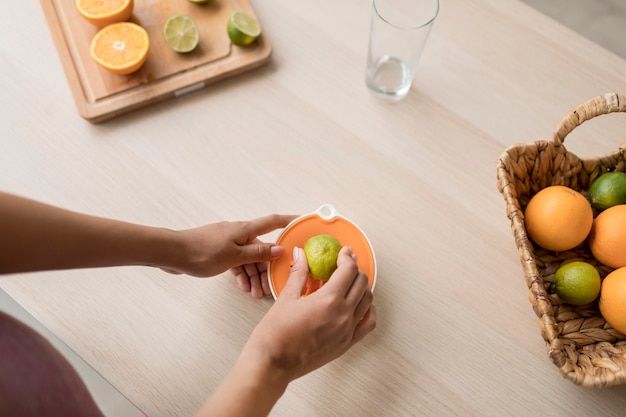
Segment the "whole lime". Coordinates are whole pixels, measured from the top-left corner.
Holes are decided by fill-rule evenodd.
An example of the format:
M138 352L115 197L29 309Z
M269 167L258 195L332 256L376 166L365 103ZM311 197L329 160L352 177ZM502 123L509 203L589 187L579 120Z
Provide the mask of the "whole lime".
M333 236L326 234L319 234L308 239L304 247L304 251L306 256L311 276L316 279L324 281L328 280L337 267L337 258L342 246L338 240Z
M626 173L622 172L607 172L598 177L591 185L589 191L589 197L591 205L596 209L601 211L613 206L626 203Z
M563 302L578 306L588 304L592 302L598 297L601 287L601 279L598 270L592 265L586 262L578 261L574 261L563 265L556 271L555 276L556 293Z

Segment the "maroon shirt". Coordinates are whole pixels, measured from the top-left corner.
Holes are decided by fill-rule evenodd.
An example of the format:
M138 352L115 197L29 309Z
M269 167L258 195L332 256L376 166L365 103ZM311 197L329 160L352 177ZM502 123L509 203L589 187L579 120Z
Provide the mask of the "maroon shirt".
M11 416L29 417L42 416L57 417L104 417L81 379L65 357L52 346L49 341L24 323L5 313L0 311L0 417Z

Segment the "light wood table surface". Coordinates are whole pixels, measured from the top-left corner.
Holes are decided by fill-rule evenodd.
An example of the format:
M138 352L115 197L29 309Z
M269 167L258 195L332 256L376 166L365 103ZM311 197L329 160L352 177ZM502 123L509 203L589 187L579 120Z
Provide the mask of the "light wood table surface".
M376 251L379 270L375 296L379 317L377 330L339 360L294 382L272 412L274 416L619 416L626 410L626 387L586 390L563 379L548 358L530 302L503 202L496 188L496 161L505 148L516 143L549 138L559 121L577 105L601 93L626 91L626 62L516 0L444 0L408 98L392 105L371 97L363 81L370 13L370 0L256 1L252 3L273 46L271 63L255 71L95 126L78 116L38 1L5 3L1 19L0 189L79 211L157 226L185 228L222 220L249 219L274 212L306 214L329 202L364 230ZM229 274L208 279L173 276L148 268L118 268L14 275L0 279L0 286L150 416L190 416L225 376L253 328L273 302L269 299L258 301L238 290ZM614 114L582 126L565 141L569 149L582 156L597 156L616 149L625 138L626 117Z

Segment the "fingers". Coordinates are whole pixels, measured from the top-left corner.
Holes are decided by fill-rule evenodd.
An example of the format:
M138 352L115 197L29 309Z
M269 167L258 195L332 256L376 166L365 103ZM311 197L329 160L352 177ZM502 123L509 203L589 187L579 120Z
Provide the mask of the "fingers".
M273 214L244 222L230 223L237 228L233 240L238 247L239 253L237 253L238 262L242 265L271 261L280 257L284 252L284 248L280 246L270 243L264 243L257 238L258 236L286 226L291 221L298 216L292 215L283 215Z
M245 240L239 243L244 244L253 240L259 236L273 231L280 228L283 228L296 218L299 216L295 215L285 215L273 214L254 219L244 223L245 236Z
M342 247L338 255L337 262L337 268L327 283L324 287L328 287L340 292L341 294L346 295L352 286L359 273L358 267L353 257L352 251L352 247Z
M234 240L238 246L237 261L241 266L233 269L239 286L243 291L249 291L255 299L271 293L267 276L267 267L265 263L279 258L285 251L283 247L270 243L261 242L257 237L261 235L283 227L296 218L296 215L283 215L273 214L245 222L238 222L239 228Z
M294 247L293 254L293 265L287 282L281 294L280 298L284 297L291 298L297 298L301 297L304 288L306 284L309 273L308 263L303 249L298 247Z
M251 290L250 292L253 298L260 299L263 297L263 291L259 279L251 279L250 282L251 286Z
M241 247L241 259L243 263L266 262L279 258L284 252L284 247L270 243L265 243L258 241L254 242Z
M357 279L357 281L366 283L364 286L355 283L349 294L347 298L348 302L353 302L355 306L354 314L354 318L358 320L362 319L370 307L373 300L373 296L368 283L367 279L364 275L362 279ZM358 285L359 289L355 289Z
M236 282L239 288L244 292L250 292L253 297L259 299L266 295L270 295L271 293L267 276L266 264L253 264L249 265L239 266L230 269L230 271L235 277Z
M249 278L246 272L242 266L239 266L231 268L231 272L235 277L238 287L244 292L251 292L251 287Z
M244 264L243 267L246 273L249 278L258 278L263 285L263 278L265 275L265 284L267 285L267 262L255 262L257 263Z
M357 325L354 332L352 342L353 344L357 343L362 340L365 336L375 329L377 320L377 313L375 305L371 304L363 317Z
M356 323L353 336L353 343L358 342L376 327L376 309L372 303L373 297L367 275L358 269L356 262L356 258L349 247L345 247L340 251L337 262L338 266L325 287L334 289L339 295L344 294L346 305L350 307L353 311L353 323Z
M242 291L251 293L254 298L260 298L271 293L267 276L267 267L266 262L276 259L283 255L285 251L283 247L270 243L261 242L257 237L261 235L286 226L291 221L295 219L297 215L279 215L275 214L262 217L246 222L239 222L240 227L235 237L235 241L238 245L237 261L241 265L231 269L236 278L238 285Z
M271 291L269 283L267 270L265 269L264 271L260 273L260 277L261 287L264 295L269 296L271 295ZM266 263L265 265L264 263L265 267L266 269Z

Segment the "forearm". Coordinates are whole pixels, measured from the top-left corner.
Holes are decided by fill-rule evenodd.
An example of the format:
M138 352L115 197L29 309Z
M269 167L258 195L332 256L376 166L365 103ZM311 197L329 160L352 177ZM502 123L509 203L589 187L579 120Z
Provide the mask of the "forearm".
M0 274L44 270L130 265L146 265L167 266L168 260L180 255L183 250L182 245L176 238L176 233L170 230L137 225L73 212L1 192L0 194Z
M244 349L241 356L227 377L197 413L195 417L264 417L268 415L273 407L284 393L289 382L287 376L263 361L254 358Z

